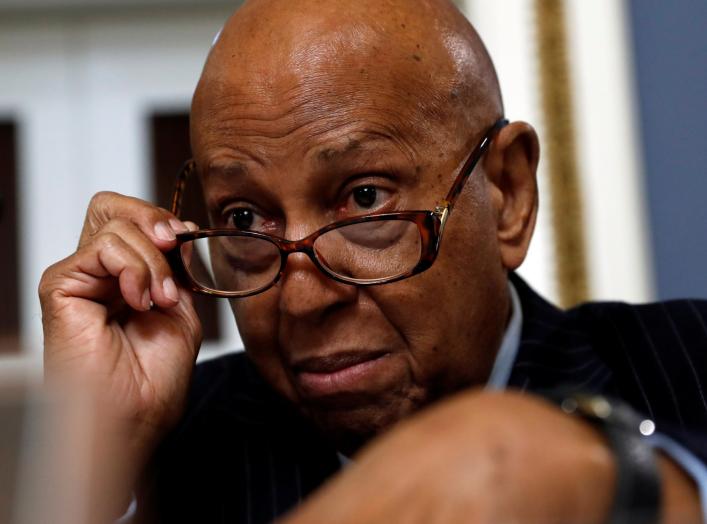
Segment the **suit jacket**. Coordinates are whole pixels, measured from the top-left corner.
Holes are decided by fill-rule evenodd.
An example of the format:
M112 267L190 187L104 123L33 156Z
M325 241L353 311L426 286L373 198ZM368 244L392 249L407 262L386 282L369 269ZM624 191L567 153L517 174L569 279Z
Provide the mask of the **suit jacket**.
M197 366L186 412L181 422L156 452L144 489L138 497L141 519L151 522L215 522L250 523L269 522L297 504L340 468L336 452L309 424L271 390L259 376L244 353L223 357ZM656 422L657 430L673 438L707 463L707 301L685 300L636 306L619 303L589 303L563 312L541 298L515 275L511 275L522 305L523 319L521 341L508 386L527 391L545 391L570 385L575 389L618 396Z

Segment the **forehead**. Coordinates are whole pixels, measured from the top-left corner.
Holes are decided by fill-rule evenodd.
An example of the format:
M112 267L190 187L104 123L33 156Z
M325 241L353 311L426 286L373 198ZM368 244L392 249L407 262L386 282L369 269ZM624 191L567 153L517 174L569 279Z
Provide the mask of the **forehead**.
M192 117L192 131L195 136L195 150L219 136L262 138L289 136L306 127L311 135L324 135L335 127L372 127L369 131L403 135L414 139L423 137L440 124L448 125L458 97L453 68L430 52L424 43L409 39L394 43L365 26L350 26L340 31L313 30L306 38L291 43L286 36L266 52L260 39L241 41L233 38L222 40L210 59L195 96Z

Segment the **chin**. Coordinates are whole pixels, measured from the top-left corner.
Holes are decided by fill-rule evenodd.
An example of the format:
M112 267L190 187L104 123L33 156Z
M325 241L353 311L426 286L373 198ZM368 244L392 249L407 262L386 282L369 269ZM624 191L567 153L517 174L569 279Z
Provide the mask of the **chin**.
M357 405L354 398L340 399L338 403L332 401L325 404L320 403L303 406L302 410L304 414L340 452L350 456L364 446L370 441L388 430L418 410L422 403L407 397L403 398L387 398L383 399L379 397L377 401L364 403L359 401Z

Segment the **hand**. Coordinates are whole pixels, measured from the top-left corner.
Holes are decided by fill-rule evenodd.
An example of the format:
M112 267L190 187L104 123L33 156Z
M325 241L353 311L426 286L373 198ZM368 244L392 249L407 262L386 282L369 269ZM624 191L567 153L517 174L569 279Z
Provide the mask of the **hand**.
M383 436L354 458L353 463L285 519L286 524L324 522L340 524L403 523L447 524L516 523L600 524L606 522L614 498L616 470L613 456L602 434L582 419L567 415L540 398L515 393L466 392L426 410ZM701 523L700 502L696 487L689 477L669 459L661 455L658 459L662 481L662 523Z
M193 367L201 340L201 326L193 307L190 293L176 285L163 253L176 245L175 232L187 231L187 227L168 212L141 200L112 193L99 193L91 200L76 253L46 269L39 286L45 343L45 372L47 379L92 385L91 391L100 397L101 412L111 424L126 439L115 447L127 451L126 461L134 464L129 476L134 477L158 440L181 416Z
M396 522L407 523L500 523L504 522L561 523L602 523L608 514L614 490L615 474L612 455L601 434L580 419L570 417L546 402L535 397L513 393L472 392L463 394L430 408L387 434L354 458L354 463L285 521L289 524L323 521L355 524Z

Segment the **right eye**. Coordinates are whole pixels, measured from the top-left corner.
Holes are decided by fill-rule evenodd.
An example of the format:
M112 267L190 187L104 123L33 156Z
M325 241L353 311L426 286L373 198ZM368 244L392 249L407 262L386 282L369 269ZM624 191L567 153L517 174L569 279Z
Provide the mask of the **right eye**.
M244 231L264 231L267 227L266 219L250 208L241 207L229 209L225 214L227 226Z
M245 208L239 208L232 211L231 216L231 221L233 226L238 229L245 230L250 230L254 221L254 214L252 210Z

